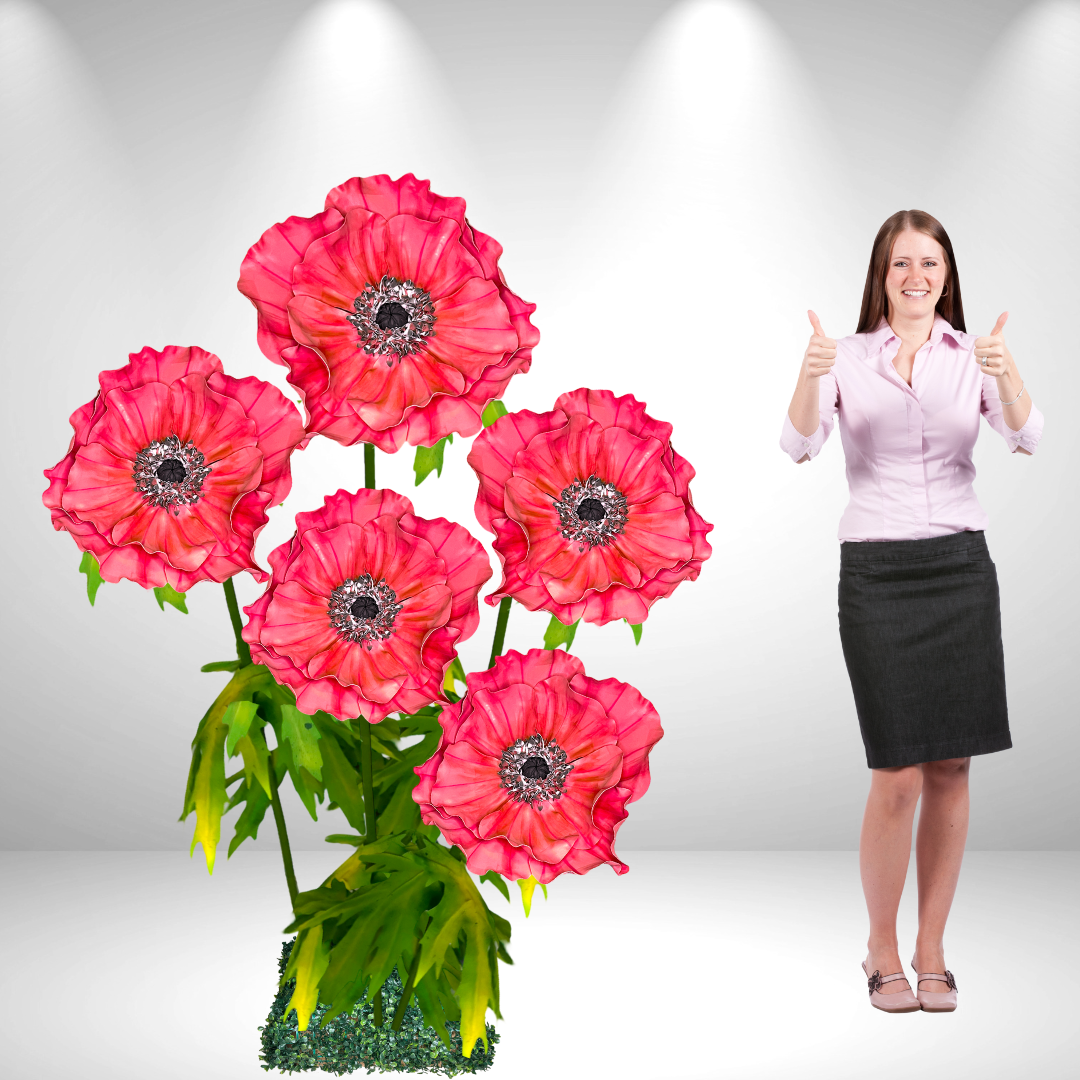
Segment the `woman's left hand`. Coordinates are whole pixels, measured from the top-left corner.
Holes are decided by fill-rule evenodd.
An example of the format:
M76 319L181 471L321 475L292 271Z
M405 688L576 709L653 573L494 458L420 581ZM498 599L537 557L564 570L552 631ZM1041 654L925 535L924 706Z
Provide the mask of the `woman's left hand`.
M1001 332L1008 316L1007 310L1000 315L989 336L977 337L974 348L974 356L985 374L999 378L1013 368L1013 359L1005 343Z

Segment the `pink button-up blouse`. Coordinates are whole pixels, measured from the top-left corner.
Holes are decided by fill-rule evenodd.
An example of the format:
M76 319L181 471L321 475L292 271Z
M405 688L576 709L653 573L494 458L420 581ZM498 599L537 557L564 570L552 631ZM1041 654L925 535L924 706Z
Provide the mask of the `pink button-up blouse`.
M983 372L972 356L976 335L958 331L938 315L930 337L914 358L911 387L899 375L892 364L901 342L886 322L874 333L855 334L838 340L835 365L819 382L820 425L809 438L799 433L785 415L780 447L796 461L818 456L838 413L851 499L839 523L840 541L861 541L918 539L985 528L988 520L973 491L975 469L971 458L982 414L1015 453L1019 447L1033 453L1042 434L1043 416L1033 404L1026 424L1016 432L1005 425L996 380Z

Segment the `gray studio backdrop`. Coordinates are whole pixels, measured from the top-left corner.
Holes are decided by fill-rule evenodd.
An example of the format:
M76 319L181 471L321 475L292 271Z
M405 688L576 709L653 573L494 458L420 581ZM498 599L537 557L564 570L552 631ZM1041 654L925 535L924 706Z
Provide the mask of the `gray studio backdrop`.
M256 348L254 311L234 286L244 251L273 221L318 211L328 188L355 174L417 172L441 193L465 195L473 223L501 241L509 283L537 306L542 338L531 373L510 385L508 405L546 410L561 391L583 385L634 393L675 426L675 445L699 470L691 491L716 531L702 578L655 607L637 649L625 624L581 628L574 647L592 675L630 680L660 709L667 734L653 754L653 785L620 834L622 848L854 848L868 777L836 630L837 522L847 495L838 437L813 465L795 468L776 444L814 308L834 337L853 332L871 240L881 220L899 208L924 207L945 222L957 250L969 329L984 332L1008 309L1007 339L1047 426L1036 457L1011 456L986 425L976 451L979 495L990 514L989 542L1000 573L1014 750L975 760L972 848L1075 848L1077 529L1076 339L1080 7L1074 2L708 2L704 0L325 0L58 0L0 3L0 179L4 477L2 846L12 849L186 849L194 821L178 824L191 737L224 676L197 672L232 649L222 590L208 582L193 589L186 618L129 583L103 587L90 609L73 540L50 529L41 473L65 452L70 412L96 392L95 375L145 345L197 344L220 354L230 372L286 382ZM318 438L294 460L294 492L259 539L260 559L290 534L293 514L361 481L361 453ZM448 449L444 476L412 489L411 451L379 459L379 482L410 494L421 514L457 518L486 540L471 514L474 484L461 439ZM285 805L297 847L316 847L342 820L312 822L289 790ZM538 647L547 616L513 610L508 646ZM478 634L462 648L467 668L485 663L495 619L486 605ZM255 847L277 846L270 824Z

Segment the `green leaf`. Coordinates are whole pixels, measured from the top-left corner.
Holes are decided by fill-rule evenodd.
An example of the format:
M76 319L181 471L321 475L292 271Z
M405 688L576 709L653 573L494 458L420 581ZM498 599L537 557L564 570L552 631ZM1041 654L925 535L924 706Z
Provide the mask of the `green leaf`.
M461 962L461 976L456 995L461 1012L461 1034L464 1054L468 1057L479 1038L488 1048L485 1017L488 1006L500 1019L497 959L503 957L508 960L504 945L510 938L510 925L488 909L466 868L445 849L437 845L425 845L424 852L431 866L444 885L443 897L430 913L431 921L421 940L421 956L417 971L418 980L433 966L436 974L446 961L447 950L464 937L463 948L457 951Z
M293 760L297 767L303 767L318 780L322 780L321 771L324 760L317 742L322 738L322 734L315 725L313 718L302 713L293 705L283 704L281 710L283 736L291 745Z
M78 571L86 575L86 588L89 601L93 607L95 603L96 595L98 590L103 581L100 572L99 565L94 555L89 551L83 552Z
M227 854L229 858L246 838L256 839L258 828L271 804L270 794L259 784L246 783L240 783L225 809L226 814L242 802L246 804L235 825L235 834L230 842Z
M252 787L252 779L256 779L269 799L271 795L269 772L270 753L260 724L251 730L247 736L240 739L237 744L237 748L242 755L244 763L245 783L248 788Z
M202 844L209 874L213 873L217 844L220 837L220 824L225 798L224 746L228 730L220 720L221 713L215 703L203 718L193 742L193 753L184 812L179 820L183 821L191 810L196 810L196 826L189 855L193 856L196 843Z
M186 605L186 594L178 592L170 585L167 584L163 587L154 587L153 591L160 609L164 612L164 605L168 603L184 614L189 614Z
M503 895L509 902L510 894L506 880L498 872L491 870L480 876L480 882L488 882L494 885Z
M323 925L317 925L301 933L293 949L283 979L295 977L296 981L293 993L286 1007L286 1018L291 1009L296 1009L298 1030L306 1031L319 999L319 982L326 970L330 959L330 945L323 941Z
M565 645L568 651L573 642L580 619L568 626L560 621L556 616L552 615L547 629L544 636L544 650L554 650L560 645Z
M380 791L386 789L377 789L376 800L378 811L378 827L381 832L384 828L387 835L394 833L415 833L430 834L430 830L422 824L419 805L412 799L412 791L419 779L413 775L404 777L401 782L389 788L389 798L383 804L379 797ZM434 836L439 835L436 828Z
M385 879L373 884L365 882L352 892L339 880L332 880L329 885L299 895L296 906L297 916L286 932L302 931L336 918L335 943L320 990L332 1016L348 1010L365 995L370 1001L401 959L415 952L418 927L432 899L432 875L424 862L401 856L402 845L392 837L358 849L354 857L373 862L385 873ZM343 925L349 926L343 935L339 933Z
M284 736L284 724L280 711L284 706L279 702L275 702L273 706L266 705L260 700L260 711L267 707L276 709L277 724L273 727L279 742L273 753L276 762L279 758L284 765L298 795L313 821L318 821L316 799L321 803L326 788L322 781L297 764L294 758L292 742Z
M643 624L629 624L634 636L635 644L639 645L641 640Z
M463 1047L468 1051L486 1037L485 1015L488 1007L499 1017L498 961L512 963L505 947L510 937L510 924L489 910L463 861L435 840L400 836L387 836L370 845L358 845L355 852L319 888L300 894L295 907L296 917L284 932L301 932L323 924L323 941L333 941L329 963L318 985L319 1001L328 1009L322 1024L353 1007L363 996L371 1001L395 966L404 971L416 955L417 937L421 939L414 993L426 1021L445 1036L445 1021L460 1018Z
M417 446L413 466L416 477L415 486L419 486L432 471L436 471L437 476L441 476L444 460L444 453L447 443L453 443L453 434L449 434L430 447Z
M344 725L321 713L316 716L316 727L322 742L314 748L320 755L321 774L329 799L341 809L350 825L360 833L365 831L365 819L361 777L344 752L339 742L339 729L346 730Z
M501 400L495 399L488 403L482 412L481 420L485 428L490 426L503 416L507 415L508 411Z
M527 919L531 913L532 899L536 886L540 884L534 876L523 879L519 879L517 883L520 889L525 915ZM546 900L547 896L546 885L540 885Z
M229 730L226 745L226 753L229 758L236 756L236 745L239 740L246 737L252 721L258 714L258 709L254 702L247 700L233 701L226 709L221 720Z
M200 672L236 671L239 667L239 660L235 659L208 663L200 668Z
M257 688L273 682L268 670L261 665L250 665L237 672L216 699L202 719L192 742L192 757L185 793L183 811L179 819L183 822L193 810L196 814L196 825L190 852L193 856L196 843L201 843L209 872L213 872L217 844L220 838L220 824L225 798L225 747L229 730L224 721L225 713L234 702L250 699Z
M460 659L456 656L446 670L443 687L445 692L454 692L456 683L466 684L466 674Z

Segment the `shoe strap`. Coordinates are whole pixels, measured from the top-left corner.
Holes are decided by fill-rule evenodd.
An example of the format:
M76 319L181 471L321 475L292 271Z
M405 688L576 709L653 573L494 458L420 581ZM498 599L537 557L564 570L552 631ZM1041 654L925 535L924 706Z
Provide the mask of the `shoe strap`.
M943 974L933 973L919 973L917 976L918 982L927 981L938 981L947 983L950 990L956 990L956 985L955 980L951 972L947 971Z
M907 978L903 971L882 977L876 970L868 979L868 985L871 995L886 983Z

